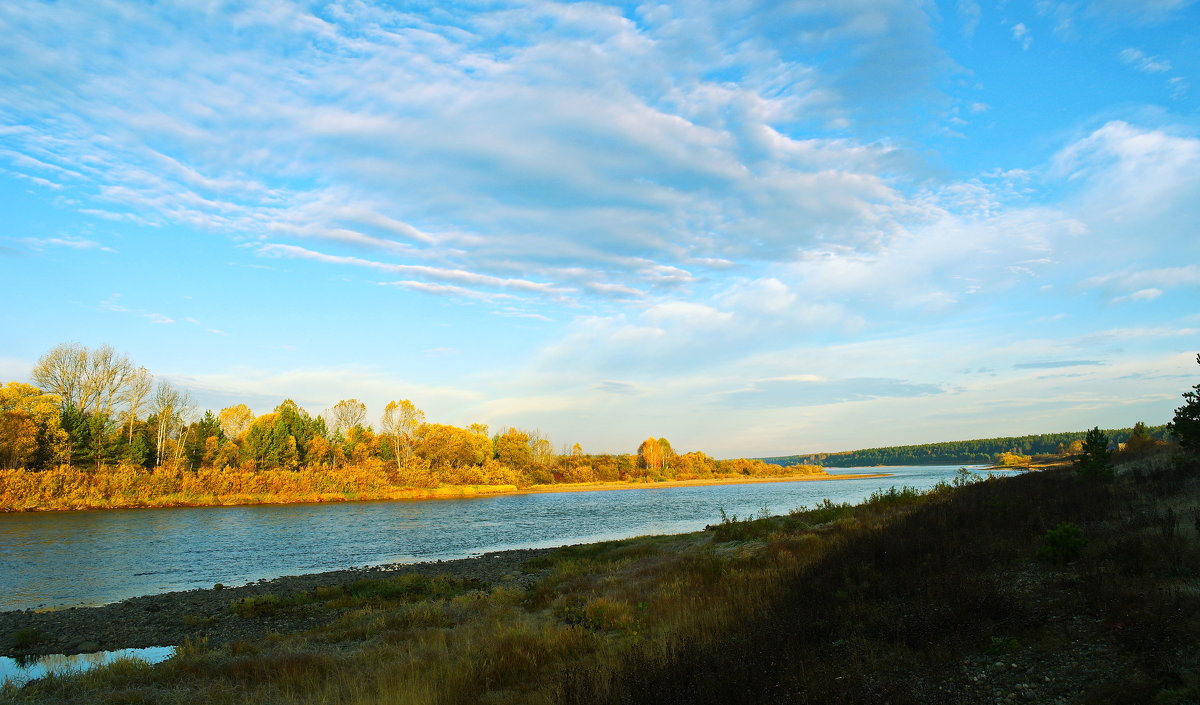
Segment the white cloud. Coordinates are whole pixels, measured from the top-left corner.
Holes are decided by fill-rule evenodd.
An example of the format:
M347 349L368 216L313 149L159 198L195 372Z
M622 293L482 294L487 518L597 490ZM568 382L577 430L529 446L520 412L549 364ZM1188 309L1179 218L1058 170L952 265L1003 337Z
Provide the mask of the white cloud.
M1122 62L1135 68L1143 73L1161 73L1171 71L1172 66L1169 61L1156 56L1149 56L1140 50L1133 48L1126 48L1119 52L1118 56Z
M20 238L15 240L35 250L42 250L48 247L59 247L80 250L94 250L113 253L117 250L96 241L74 237L66 237L64 238Z
M1049 174L1077 188L1071 207L1093 230L1114 232L1114 236L1128 238L1135 232L1153 231L1158 245L1169 247L1174 243L1195 241L1194 224L1200 216L1200 139L1159 129L1142 128L1124 121L1110 121L1057 153L1051 163Z
M1011 31L1012 38L1019 42L1024 50L1028 50L1031 46L1033 40L1032 35L1028 27L1023 23L1018 23L1012 26Z
M1130 292L1127 297L1137 300L1151 300L1161 295L1164 289L1171 289L1183 287L1200 287L1200 265L1186 265L1179 267L1172 267L1142 270L1128 270L1091 277L1082 284L1086 287L1103 289L1111 293Z
M784 259L816 241L872 246L895 229L892 210L904 200L893 177L916 158L890 145L790 133L797 120L891 119L902 102L929 93L941 63L926 9L896 1L828 7L766 5L749 10L718 3L685 3L628 13L600 5L551 3L420 15L369 3L315 13L298 3L282 2L238 14L235 24L255 31L255 40L224 31L222 13L197 7L123 8L7 6L0 14L15 68L0 97L24 128L11 134L8 161L16 171L65 179L84 191L80 208L100 217L152 224L180 223L254 240L320 239L336 247L434 263L441 269L478 273L503 264L520 273L547 271L569 261L590 270L569 296L642 296L693 282L689 266L753 258ZM845 55L837 71L814 69L815 56ZM524 32L520 45L501 45L514 32ZM630 271L614 265L633 259L645 264ZM47 51L51 39L68 38L57 51Z

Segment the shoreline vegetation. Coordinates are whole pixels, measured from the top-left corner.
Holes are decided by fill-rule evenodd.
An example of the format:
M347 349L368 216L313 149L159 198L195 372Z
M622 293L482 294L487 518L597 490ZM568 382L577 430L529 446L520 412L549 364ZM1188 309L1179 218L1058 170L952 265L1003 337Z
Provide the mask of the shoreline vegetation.
M666 438L647 437L631 454L587 454L578 443L557 450L542 431L507 427L496 433L477 423L462 427L432 422L408 399L387 403L376 427L367 424L367 405L356 399L344 399L315 416L288 398L267 414L256 415L244 403L200 414L188 392L159 380L108 345L93 350L78 344L61 344L41 357L32 371L33 385L17 382L0 385L0 511L61 510L438 498L521 492L548 486L601 488L663 482L824 476L822 467L794 464L787 468L753 459L715 459L701 452L678 453Z
M321 480L301 473L278 477L257 473L251 479L276 490L252 493L205 494L197 488L222 485L202 471L191 477L165 472L99 473L69 468L52 471L0 471L0 513L118 509L247 506L271 504L305 504L371 501L437 500L539 493L560 493L783 482L849 480L889 477L889 473L830 474L813 471L798 473L795 466L780 475L735 475L653 480L601 481L526 485L452 485L433 487L397 487L351 491L304 491L298 487L320 486ZM225 473L224 484L229 485L229 473Z
M127 658L80 674L50 675L21 686L0 686L0 697L21 705L107 702L243 704L247 703L379 705L689 703L772 702L783 692L800 701L981 704L999 702L1195 702L1200 692L1200 596L1187 587L1200 564L1200 521L1191 522L1200 490L1200 460L1165 446L1115 455L1115 477L1108 481L1063 467L986 479L969 471L928 491L891 487L856 505L826 502L781 516L727 517L699 532L494 554L472 559L289 577L237 587L142 597L103 607L0 613L1 653L15 656L158 645L177 645L175 657L153 666Z

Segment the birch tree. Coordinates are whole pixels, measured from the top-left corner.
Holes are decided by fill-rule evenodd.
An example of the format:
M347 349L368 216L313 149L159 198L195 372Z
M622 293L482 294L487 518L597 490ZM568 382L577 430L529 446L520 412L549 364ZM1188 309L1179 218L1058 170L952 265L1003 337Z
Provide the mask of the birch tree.
M408 400L389 402L385 408L381 421L380 431L388 436L395 454L398 468L403 468L404 462L411 458L416 439L416 433L425 420L425 413L417 408Z

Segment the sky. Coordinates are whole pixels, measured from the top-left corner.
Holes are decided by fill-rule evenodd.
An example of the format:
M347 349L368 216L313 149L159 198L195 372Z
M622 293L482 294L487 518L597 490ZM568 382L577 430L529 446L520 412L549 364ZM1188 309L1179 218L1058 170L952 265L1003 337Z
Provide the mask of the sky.
M579 442L587 452L633 452L647 435L720 457L763 456L1164 422L1199 377L1200 340L1200 6L1190 0L704 1L651 3L291 1L42 2L11 0L0 4L0 351L0 380L26 381L37 358L61 342L112 346L214 410L244 402L261 415L290 397L315 414L348 397L365 401L374 420L389 400L410 399L434 422L539 429L557 446Z

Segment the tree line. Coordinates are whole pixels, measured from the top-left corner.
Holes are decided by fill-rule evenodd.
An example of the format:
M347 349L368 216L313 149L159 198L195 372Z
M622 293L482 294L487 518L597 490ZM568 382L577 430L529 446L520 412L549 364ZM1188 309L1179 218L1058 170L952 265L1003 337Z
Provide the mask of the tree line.
M700 452L676 453L666 439L650 438L633 454L585 454L579 444L558 452L541 431L507 427L491 435L483 423L460 427L426 421L425 414L408 399L388 402L376 425L369 424L366 404L356 399L343 399L315 416L288 398L268 413L257 415L245 404L200 413L190 393L155 377L109 346L91 349L78 344L63 344L43 355L33 369L31 383L0 384L0 472L6 472L0 491L0 507L53 505L57 495L89 498L83 506L109 506L113 495L122 495L126 503L162 502L164 496L178 496L180 503L197 503L200 497L265 496L294 500L325 495L390 496L398 489L478 485L528 486L537 484L629 481L640 482L739 476L777 476L820 471L816 468L783 468L754 459L717 460Z
M801 464L831 467L857 467L883 465L992 464L1000 462L1003 454L1023 456L1054 455L1068 455L1079 452L1088 430L1017 436L874 448L850 451L762 458L766 462L783 466ZM1135 427L1103 431L1111 443L1124 444L1135 434ZM1153 439L1164 441L1170 436L1169 425L1148 426L1139 424L1143 432Z

